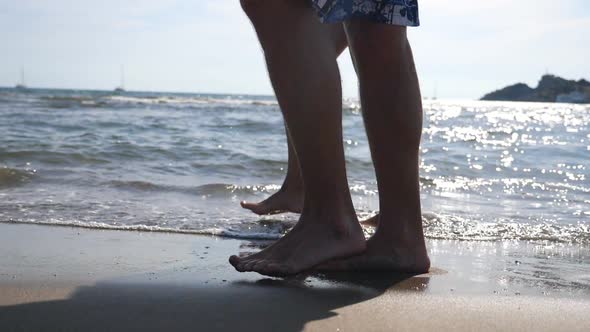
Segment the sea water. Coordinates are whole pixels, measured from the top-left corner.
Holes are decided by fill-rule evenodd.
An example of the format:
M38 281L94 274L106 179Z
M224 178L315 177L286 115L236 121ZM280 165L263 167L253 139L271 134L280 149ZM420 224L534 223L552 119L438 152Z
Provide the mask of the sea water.
M261 201L280 188L287 166L287 148L282 116L275 98L262 96L132 92L85 91L32 89L24 91L0 88L0 222L80 226L85 227L196 233L255 239L277 239L298 220L295 214L260 217L240 208L239 201ZM420 169L420 181L425 233L429 238L484 240L488 241L523 240L590 245L590 106L569 104L425 100ZM375 214L379 210L377 187L359 105L356 100L343 100L344 143L349 183L356 210L362 219Z

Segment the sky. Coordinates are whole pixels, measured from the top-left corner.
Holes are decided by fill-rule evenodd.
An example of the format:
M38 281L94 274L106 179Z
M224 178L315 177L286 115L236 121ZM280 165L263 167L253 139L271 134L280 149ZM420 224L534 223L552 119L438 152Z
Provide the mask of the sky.
M269 95L273 93L268 78L259 44L251 24L241 10L239 0L17 0L0 0L0 86L13 86L19 79L21 65L25 68L27 86L36 87L88 89L112 89L119 84L121 65L125 67L125 85L128 90L257 94ZM541 75L548 72L570 79L590 78L590 0L504 0L484 1L462 0L419 0L421 27L408 29L409 38L413 48L423 95L429 97L448 98L475 99L490 91L519 81L535 87ZM357 82L348 51L339 58L344 97L357 97Z

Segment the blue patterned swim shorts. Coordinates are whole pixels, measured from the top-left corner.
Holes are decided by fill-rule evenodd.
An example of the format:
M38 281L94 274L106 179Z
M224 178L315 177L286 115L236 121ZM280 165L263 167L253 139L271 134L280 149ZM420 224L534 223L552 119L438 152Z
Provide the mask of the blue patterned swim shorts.
M353 18L364 18L373 22L407 26L419 26L418 7L417 0L311 0L314 8L320 17L320 20L325 23L332 23L341 22Z

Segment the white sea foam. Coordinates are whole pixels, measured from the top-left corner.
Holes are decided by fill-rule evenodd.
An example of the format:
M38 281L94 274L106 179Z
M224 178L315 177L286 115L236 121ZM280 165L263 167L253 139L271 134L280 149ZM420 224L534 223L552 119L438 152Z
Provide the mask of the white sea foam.
M100 230L131 231L144 232L176 233L181 234L208 235L232 238L267 240L275 240L282 236L277 234L250 232L252 233L241 232L230 229L218 228L194 229L183 229L168 227L164 227L152 225L115 225L97 222L85 222L73 220L65 221L63 220L51 219L46 221L25 220L19 221L0 221L0 223L11 224L28 224L48 226L69 227L75 227Z
M494 222L488 222L456 216L445 215L428 212L423 214L424 231L427 238L453 240L484 241L509 240L534 241L547 241L565 243L590 244L590 226L586 224L579 224L561 225L547 222L543 223L519 223L506 220L498 220ZM263 240L275 240L281 237L292 223L286 223L281 225L281 221L274 221L277 227L253 227L248 224L232 223L224 227L213 227L196 229L137 224L129 225L87 221L69 220L51 218L46 220L18 220L0 221L0 223L19 224L17 223L53 226L80 227L92 229L128 231L173 233L185 234L208 235L232 238ZM366 235L371 236L375 230L367 226L365 230ZM375 213L361 213L359 219L365 219ZM265 222L261 219L260 224Z

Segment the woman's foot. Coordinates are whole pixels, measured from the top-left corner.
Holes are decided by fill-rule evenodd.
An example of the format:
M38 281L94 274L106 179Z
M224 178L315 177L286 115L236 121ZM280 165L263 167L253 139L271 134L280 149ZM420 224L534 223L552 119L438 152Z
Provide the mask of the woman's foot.
M316 213L312 212L302 215L297 225L282 238L269 247L255 254L245 257L231 256L229 262L240 272L250 271L272 276L285 276L295 274L310 269L319 264L329 260L359 254L365 250L365 241L362 230L353 211L346 213L342 213L343 209L325 209L330 213Z
M255 203L251 203L244 201L240 202L240 205L244 208L250 210L259 215L266 215L277 214L286 212L301 213L303 206L303 200L304 196L302 190L286 189L281 188L280 190L261 202Z

